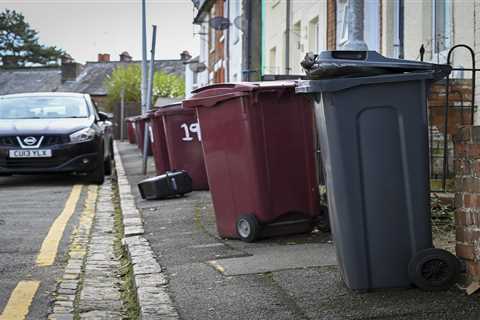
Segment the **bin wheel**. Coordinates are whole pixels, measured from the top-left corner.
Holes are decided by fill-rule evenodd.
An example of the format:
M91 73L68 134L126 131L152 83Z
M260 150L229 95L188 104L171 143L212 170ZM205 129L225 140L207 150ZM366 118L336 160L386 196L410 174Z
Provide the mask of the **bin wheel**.
M457 258L452 254L446 250L434 248L429 248L416 253L409 263L408 270L410 280L420 289L426 291L439 291L448 289L455 283L460 270L460 264Z
M258 221L254 215L244 215L239 217L236 224L236 230L239 237L242 241L249 242L253 242L259 237L261 227Z

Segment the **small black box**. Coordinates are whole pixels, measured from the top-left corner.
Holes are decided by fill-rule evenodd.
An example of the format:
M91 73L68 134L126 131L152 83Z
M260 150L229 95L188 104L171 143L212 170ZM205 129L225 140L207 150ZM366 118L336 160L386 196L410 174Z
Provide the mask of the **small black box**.
M167 172L163 175L158 176L146 179L140 182L138 185L140 193L143 199L151 200L162 199L179 196L183 196L184 194L192 192L192 179L186 171L174 171L172 172Z

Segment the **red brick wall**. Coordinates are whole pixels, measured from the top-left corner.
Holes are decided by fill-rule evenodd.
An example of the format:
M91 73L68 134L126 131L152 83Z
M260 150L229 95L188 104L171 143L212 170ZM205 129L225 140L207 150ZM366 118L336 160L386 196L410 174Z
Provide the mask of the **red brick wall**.
M336 0L327 0L327 50L335 50L336 48Z
M455 171L456 175L455 184L455 205L456 209L455 213L456 235L456 254L466 262L468 274L475 280L480 280L480 126L467 126L459 128L457 134L454 139L455 147Z
M225 71L223 65L215 72L215 64L219 61L224 60L225 52L225 48L226 36L221 42L220 40L224 34L224 31L214 31L215 35L215 48L211 48L210 45L211 43L209 38L209 68L210 72L214 72L213 83L220 83L225 82ZM224 16L224 0L216 0L211 12L215 12L211 17L218 16ZM213 34L209 32L209 37Z
M450 81L449 98L448 132L449 135L454 135L457 131L458 126L468 125L471 124L471 115L469 109L463 109L463 113L461 108L453 108L450 106L466 106L470 105L472 89L471 88L471 80L455 79ZM443 82L438 82L432 86L431 93L428 99L428 102L430 114L430 124L437 127L440 132L444 133L444 120L445 122L444 111L446 94L445 83Z

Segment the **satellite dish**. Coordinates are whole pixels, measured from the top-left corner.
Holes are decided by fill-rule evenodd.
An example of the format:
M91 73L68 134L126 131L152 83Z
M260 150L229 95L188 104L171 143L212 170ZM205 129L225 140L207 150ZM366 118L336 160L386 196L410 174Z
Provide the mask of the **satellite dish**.
M190 70L195 73L200 73L206 70L207 68L207 66L203 63L197 62L193 62L195 63L190 63L189 66Z
M243 32L247 31L245 30L247 25L247 20L243 15L239 15L234 19L233 23L235 26L236 27Z
M228 18L221 16L218 16L211 18L209 22L210 27L211 27L216 30L221 31L225 30L229 28L231 24Z

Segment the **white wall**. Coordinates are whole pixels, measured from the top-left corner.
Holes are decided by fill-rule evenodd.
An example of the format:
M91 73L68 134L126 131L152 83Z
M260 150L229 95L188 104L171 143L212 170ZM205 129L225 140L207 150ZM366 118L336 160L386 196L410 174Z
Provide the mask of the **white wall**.
M322 51L326 49L326 20L327 4L326 0L291 0L291 6L290 37L290 74L303 74L300 62L308 51ZM267 0L265 6L265 35L264 56L263 58L264 64L263 74L286 74L286 38L285 34L286 26L286 0ZM313 42L311 38L314 33L312 31L313 21L318 21L318 30L315 41L318 45L318 50L311 48ZM301 26L297 31L294 26Z
M202 87L208 84L209 80L208 69L202 72L196 74L196 82L195 80L195 76L191 69L190 64L186 64L185 75L185 97L191 97L191 91L197 88ZM199 26L195 26L195 29L198 34L200 47L198 59L199 63L202 63L208 66L208 37L206 34L208 30L207 24L203 24Z
M208 58L209 60L208 39L208 24L205 23L201 25L200 32L200 48L199 63L204 63L207 67L209 63ZM206 86L209 82L209 76L208 69L198 74L198 87Z
M439 54L432 53L433 41L433 28L432 24L433 14L433 0L417 1L419 0L405 0L404 41L405 59L411 59L415 60L419 59L419 48L423 43L426 49L425 56L425 60L429 61L442 63L446 62L446 51ZM451 46L458 44L465 44L474 47L474 0L463 1L455 0L449 0L452 4L452 28L449 41ZM455 52L452 61L454 66L470 67L470 58L466 51L460 49Z
M229 60L227 61L228 65L228 76L229 82L237 82L242 80L242 47L243 43L242 36L243 32L241 29L241 23L239 25L237 20L241 18L241 15L243 11L242 4L242 0L228 0L229 17L232 24L229 30ZM227 54L224 55L227 57Z
M191 92L194 88L193 77L194 76L188 65L186 65L185 68L185 97L187 97L187 98L191 96Z
M307 52L316 51L315 49L310 47L311 40L317 42L319 50L317 51L322 51L326 49L326 44L327 20L326 16L327 10L327 4L326 0L305 1L298 1L292 0L292 31L294 25L300 23L300 34L291 34L290 66L291 70L291 74L304 74L300 64ZM311 31L310 33L311 24L314 20L318 20L318 31L317 39L310 39ZM294 43L293 39L299 39L299 43Z
M285 21L286 13L286 0L266 0L265 6L264 37L265 35L264 52L265 50L263 59L264 63L264 67L263 74L286 74L285 65L285 39L286 19ZM269 52L273 52L275 53L272 57Z

